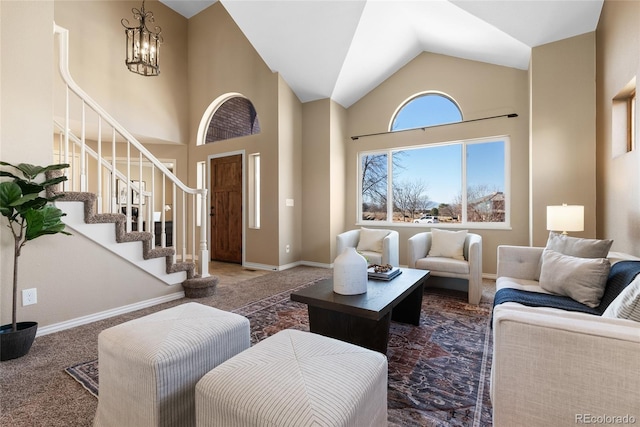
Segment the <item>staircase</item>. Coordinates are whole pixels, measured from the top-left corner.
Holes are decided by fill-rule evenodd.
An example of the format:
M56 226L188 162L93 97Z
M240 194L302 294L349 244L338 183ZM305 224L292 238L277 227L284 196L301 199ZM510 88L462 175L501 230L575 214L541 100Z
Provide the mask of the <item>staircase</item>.
M182 284L188 297L206 296L212 293L218 279L208 274L207 221L198 224L197 216L206 218L206 200L207 190L190 188L183 183L141 143L85 93L72 79L68 69L68 31L54 24L54 35L58 38L59 68L66 95L63 119L54 121L54 127L59 130L58 162L71 164L67 171L52 171L47 175L66 174L67 181L50 190L50 196L57 196L56 205L67 214L63 220L69 227L170 285ZM154 232L134 231L133 211L141 213L135 223L137 230L143 230L145 224L159 224L162 238L157 243ZM153 214L156 206L172 206L172 227L168 232L165 209L160 208L160 220ZM150 189L142 187L143 163L151 168ZM124 201L118 193L118 189L125 193ZM172 241L173 247L166 247L166 240ZM89 129L93 132L92 138L86 137ZM171 239L165 239L169 231ZM199 246L195 248L199 236Z

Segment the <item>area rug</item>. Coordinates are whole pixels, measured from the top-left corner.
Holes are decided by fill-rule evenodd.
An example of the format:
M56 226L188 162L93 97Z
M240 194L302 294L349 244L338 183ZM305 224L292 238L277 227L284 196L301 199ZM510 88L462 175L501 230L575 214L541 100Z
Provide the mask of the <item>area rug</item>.
M392 322L387 355L389 364L388 391L388 420L390 426L491 426L491 406L489 396L489 384L492 348L491 331L489 323L493 290L485 288L480 306L468 305L465 293L426 288L424 295L420 325L416 326ZM289 328L308 331L307 306L289 300L290 291L285 291L233 311L250 319L252 345L283 329ZM96 397L98 393L98 368L97 359L70 367L65 370Z
M65 369L65 371L77 381L90 393L97 398L98 396L98 381L99 377L98 368L98 360L96 359L87 362L83 362L72 366Z

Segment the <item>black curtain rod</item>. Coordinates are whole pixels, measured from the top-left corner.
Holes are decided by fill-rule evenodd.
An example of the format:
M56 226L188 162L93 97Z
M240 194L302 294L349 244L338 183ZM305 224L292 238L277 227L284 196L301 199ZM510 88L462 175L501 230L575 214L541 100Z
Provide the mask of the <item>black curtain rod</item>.
M396 133L409 131L420 130L424 131L428 128L432 128L437 127L453 125L485 120L504 117L511 118L518 117L518 113L509 113L511 114L506 114L487 117L468 120L464 121L448 123L434 125L430 126L399 130L397 131L391 131L360 135L350 137L353 140L357 140L362 137L366 137L373 136L383 135L391 133Z

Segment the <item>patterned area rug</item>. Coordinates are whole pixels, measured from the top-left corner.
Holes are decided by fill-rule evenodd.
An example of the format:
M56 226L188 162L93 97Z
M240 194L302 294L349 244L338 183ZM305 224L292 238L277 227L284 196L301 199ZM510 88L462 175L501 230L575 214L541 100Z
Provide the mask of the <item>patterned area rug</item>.
M389 364L388 420L390 426L491 426L491 405L489 397L489 384L492 348L490 318L493 290L485 287L480 306L467 305L466 294L430 288L425 289L420 327L392 322L387 356ZM307 305L290 301L289 290L233 311L249 318L251 325L251 339L253 344L283 329L289 328L308 331ZM96 397L98 392L98 368L97 359L70 367L65 370Z

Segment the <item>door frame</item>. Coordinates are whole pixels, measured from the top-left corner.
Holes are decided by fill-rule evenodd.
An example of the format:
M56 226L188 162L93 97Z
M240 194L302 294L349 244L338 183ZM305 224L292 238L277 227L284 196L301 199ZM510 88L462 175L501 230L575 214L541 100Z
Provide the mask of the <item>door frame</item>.
M242 169L242 193L241 197L242 201L242 239L241 264L244 268L246 261L246 206L247 201L246 180L246 150L244 149L207 155L206 174L206 187L207 189L206 212L211 212L211 200L212 192L210 187L211 183L211 159L222 158L237 155L241 155ZM212 231L210 226L208 226L208 235L207 237L209 253L213 253L212 248ZM209 217L206 218L210 225L210 221ZM211 262L210 258L207 262Z

